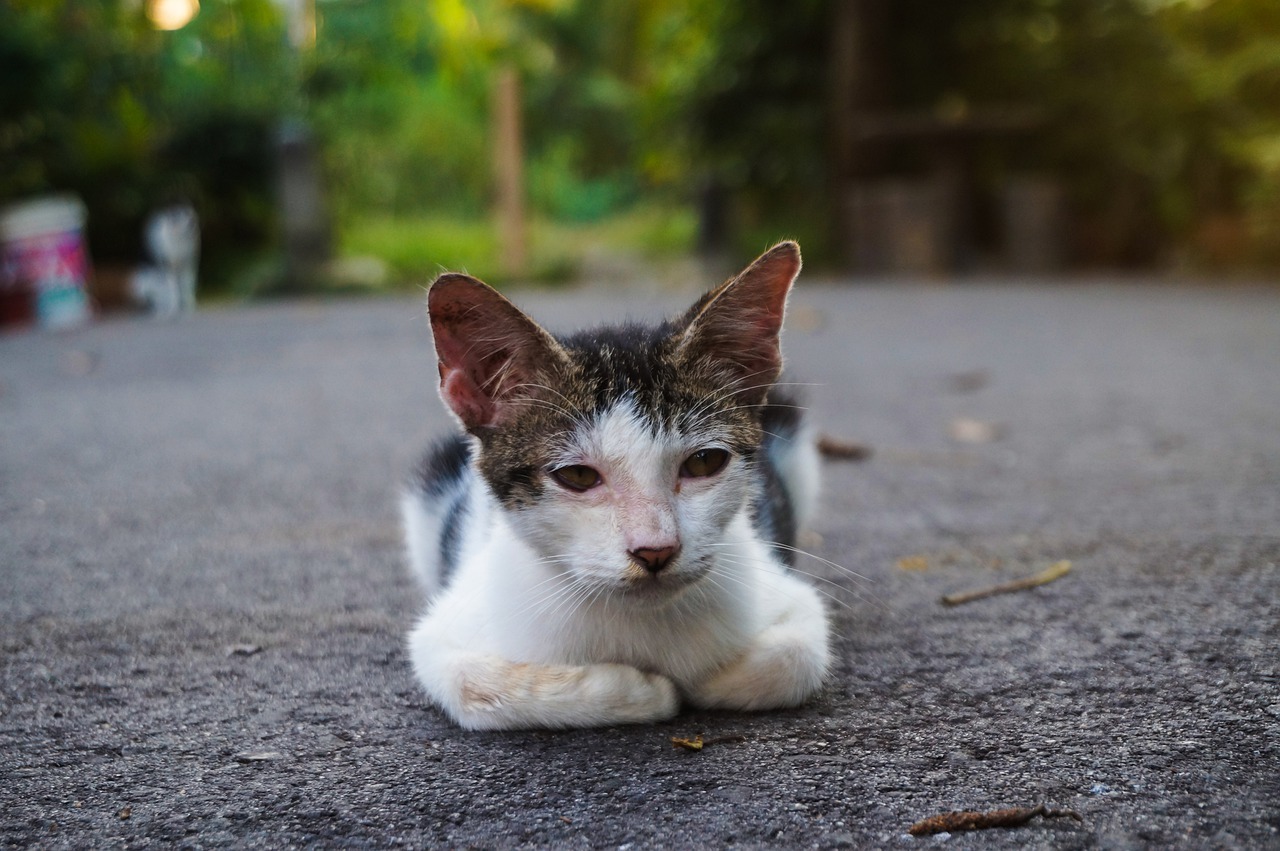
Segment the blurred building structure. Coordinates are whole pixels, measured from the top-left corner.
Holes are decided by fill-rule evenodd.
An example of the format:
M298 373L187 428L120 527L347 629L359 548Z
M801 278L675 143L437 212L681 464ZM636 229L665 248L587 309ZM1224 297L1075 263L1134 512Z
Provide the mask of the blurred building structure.
M843 246L847 264L859 273L897 273L938 276L992 268L1022 272L1053 272L1061 268L1065 258L1061 190L1052 181L1024 175L1006 179L998 186L985 186L979 181L973 153L981 146L1023 138L1043 125L1043 118L1031 106L973 108L963 101L943 101L935 110L903 109L893 102L889 53L893 48L888 16L891 0L839 0L834 4L831 52L831 118L834 171L837 178L837 243Z

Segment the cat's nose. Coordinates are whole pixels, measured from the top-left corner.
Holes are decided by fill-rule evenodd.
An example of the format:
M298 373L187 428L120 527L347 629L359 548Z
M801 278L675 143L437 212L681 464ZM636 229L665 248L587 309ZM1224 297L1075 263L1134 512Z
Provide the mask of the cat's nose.
M629 552L630 557L638 564L650 572L656 574L669 564L679 552L679 546L668 546L657 548L637 548Z

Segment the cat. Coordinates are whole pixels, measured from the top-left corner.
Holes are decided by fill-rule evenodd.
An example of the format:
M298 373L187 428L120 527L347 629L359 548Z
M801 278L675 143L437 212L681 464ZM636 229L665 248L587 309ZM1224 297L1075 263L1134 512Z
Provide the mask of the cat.
M829 667L828 619L818 592L789 569L797 527L810 518L816 503L819 455L800 408L774 397L782 360L779 337L788 293L802 266L798 244L783 241L680 315L653 328L627 324L555 338L489 286L465 274L443 273L429 289L428 310L438 361L440 395L465 432L442 441L426 454L402 503L410 566L427 592L429 606L408 637L413 672L430 698L461 726L469 729L568 728L650 722L674 717L682 702L698 707L756 710L798 706L820 689Z

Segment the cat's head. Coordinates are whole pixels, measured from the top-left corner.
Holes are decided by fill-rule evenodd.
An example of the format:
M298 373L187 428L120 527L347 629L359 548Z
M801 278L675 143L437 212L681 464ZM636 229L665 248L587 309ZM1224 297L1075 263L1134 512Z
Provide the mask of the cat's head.
M619 326L556 339L490 287L464 274L442 274L429 291L429 311L439 364L441 398L475 439L478 468L514 527L548 563L586 586L644 599L665 599L703 577L723 540L725 529L754 491L753 467L761 442L760 409L782 366L779 338L787 295L802 263L797 244L785 241L768 251L737 276L708 293L680 317L655 327Z

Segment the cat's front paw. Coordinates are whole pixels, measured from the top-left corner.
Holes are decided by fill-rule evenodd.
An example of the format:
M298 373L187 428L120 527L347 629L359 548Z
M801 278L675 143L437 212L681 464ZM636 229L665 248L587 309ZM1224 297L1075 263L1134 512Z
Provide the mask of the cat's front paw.
M581 666L542 665L513 662L490 656L459 657L439 680L424 678L424 684L457 722L468 729L487 730L547 727L557 728L602 726L663 720L674 716L679 707L679 695L668 677L619 664L596 664Z
M829 658L825 635L818 639L802 630L780 625L764 631L738 660L731 663L704 681L687 687L686 692L691 702L700 707L745 710L760 710L793 707L805 702L821 687L827 673Z
M602 665L593 667L611 669L610 674L617 677L617 687L611 690L616 701L617 720L624 723L657 721L672 718L678 712L680 700L678 690L672 681L664 675L643 671L623 665Z

